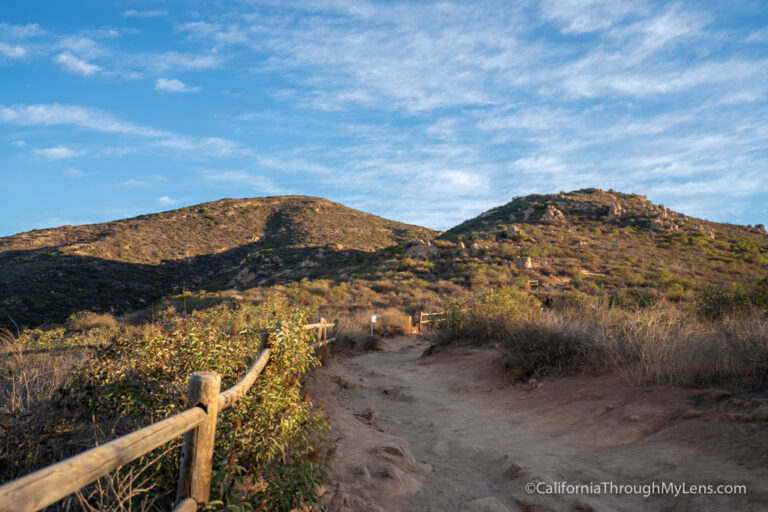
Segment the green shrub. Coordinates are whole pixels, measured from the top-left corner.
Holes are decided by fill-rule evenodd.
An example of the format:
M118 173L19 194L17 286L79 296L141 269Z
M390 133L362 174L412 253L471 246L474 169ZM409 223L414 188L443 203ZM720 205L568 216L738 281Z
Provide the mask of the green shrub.
M463 344L481 344L496 343L504 339L510 324L520 317L525 315L530 309L542 305L536 297L516 291L509 287L502 287L493 291L478 294L468 299L452 303L448 306L446 319L437 332L438 339L443 342Z
M718 318L737 311L744 311L748 310L751 304L748 292L739 286L716 284L708 284L699 291L697 298L697 310L704 316L714 318Z
M313 502L316 485L327 475L328 467L313 441L326 427L318 411L300 397L300 380L304 373L319 363L311 348L314 332L300 329L299 324L308 321L307 312L289 306L285 298L274 296L257 307L230 307L223 305L203 311L197 311L170 330L146 329L132 338L125 338L98 352L76 376L75 388L85 392L95 417L120 415L127 419L129 429L167 417L186 408L185 394L188 376L198 370L214 371L222 375L222 390L230 387L243 376L263 346L264 332L271 332L265 342L273 349L270 362L248 394L220 413L217 430L211 507L229 510L290 510ZM153 469L161 498L169 503L173 495L178 465L178 450L172 450ZM273 334L278 328L284 332L282 338Z

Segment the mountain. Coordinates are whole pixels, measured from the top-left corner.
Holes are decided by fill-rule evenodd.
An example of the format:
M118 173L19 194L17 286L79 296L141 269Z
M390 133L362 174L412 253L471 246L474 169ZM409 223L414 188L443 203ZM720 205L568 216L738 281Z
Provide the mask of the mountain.
M661 298L687 302L713 282L745 288L768 274L768 238L764 228L709 222L667 209L641 196L591 188L567 193L519 197L464 222L442 234L426 228L394 222L320 198L292 196L221 200L176 210L100 224L32 231L0 239L0 326L31 325L61 321L79 310L117 313L150 307L160 298L186 291L205 291L216 298L221 290L238 289L234 294L256 299L267 289L276 288L300 302L313 301L328 308L361 309L394 307L412 312L439 307L447 301L488 287L507 286L540 294L568 292L606 296L626 304L646 304Z
M268 279L280 268L293 266L319 256L320 261L345 259L354 254L369 253L436 235L432 230L389 220L320 198L301 196L278 196L246 199L225 199L170 211L98 224L31 231L0 239L0 325L29 325L61 321L74 312L82 309L117 312L143 307L164 295L204 287L223 287L240 281ZM318 265L305 265L308 275Z
M443 240L466 244L465 258L485 263L512 264L540 285L585 291L627 289L659 291L679 298L710 283L745 285L768 274L768 237L762 224L754 227L712 222L687 216L651 202L641 195L591 189L585 189L567 193L519 197L506 204L487 211L454 227L441 236Z

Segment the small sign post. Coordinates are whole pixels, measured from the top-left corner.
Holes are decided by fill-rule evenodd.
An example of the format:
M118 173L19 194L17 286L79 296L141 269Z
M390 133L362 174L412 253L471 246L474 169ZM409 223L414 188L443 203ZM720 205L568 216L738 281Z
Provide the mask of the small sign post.
M374 325L377 321L377 315L373 314L372 313L370 321L370 325L371 335L375 334L374 333Z

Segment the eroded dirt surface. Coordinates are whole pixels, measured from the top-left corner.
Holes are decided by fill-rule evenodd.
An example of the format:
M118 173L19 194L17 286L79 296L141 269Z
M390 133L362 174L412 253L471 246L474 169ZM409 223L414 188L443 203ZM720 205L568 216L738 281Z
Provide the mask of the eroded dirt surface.
M423 357L429 343L407 336L382 342L381 350L355 356L329 358L308 380L306 389L313 401L322 407L331 422L336 443L335 470L323 498L326 509L334 511L453 511L488 512L519 511L768 510L768 426L765 403L753 398L745 403L725 393L662 386L646 388L629 386L619 375L569 377L527 384L513 383L494 350L467 348L444 348ZM668 482L694 484L746 484L747 496L679 495L669 496L529 494L525 487L529 482L644 484Z

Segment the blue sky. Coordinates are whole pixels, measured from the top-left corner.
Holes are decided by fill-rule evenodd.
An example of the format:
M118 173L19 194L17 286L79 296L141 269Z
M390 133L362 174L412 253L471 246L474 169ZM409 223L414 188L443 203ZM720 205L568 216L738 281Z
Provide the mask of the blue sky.
M394 219L443 229L522 194L564 191L591 186L647 195L650 200L695 216L736 223L768 223L768 5L764 1L660 2L583 0L516 2L380 2L329 0L287 2L115 1L84 0L76 2L5 2L0 19L0 236L37 228L104 221L224 198L285 194L317 195Z

